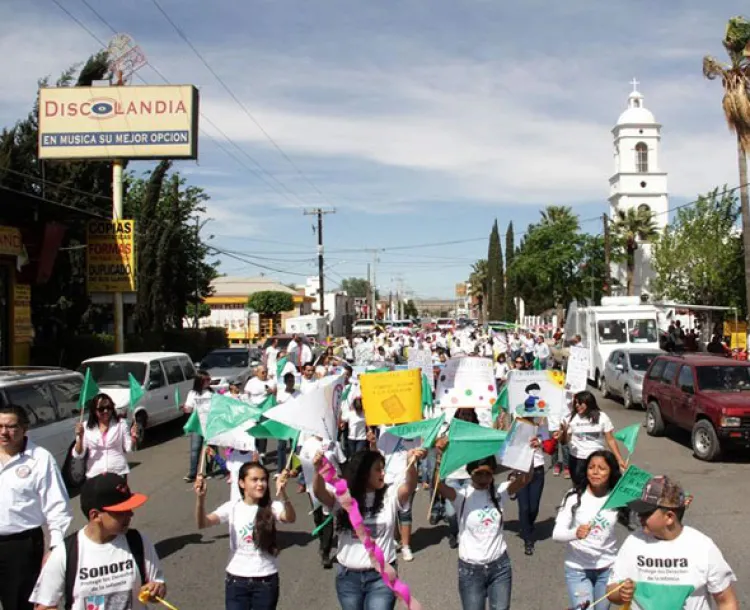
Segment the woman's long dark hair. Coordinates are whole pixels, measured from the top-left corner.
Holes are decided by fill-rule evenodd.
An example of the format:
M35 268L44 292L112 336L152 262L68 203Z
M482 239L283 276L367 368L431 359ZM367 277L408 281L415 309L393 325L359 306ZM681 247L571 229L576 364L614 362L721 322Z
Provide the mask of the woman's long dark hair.
M485 466L490 467L493 473L497 470L497 463L494 456L490 456L485 458L468 463L466 467L467 472L470 476L473 471L480 467ZM498 512L502 515L502 512L499 501L497 497L496 489L493 481L488 488L489 495L491 500Z
M371 509L366 510L366 502L367 484L373 465L380 461L385 467L385 459L380 452L366 449L354 454L344 468L344 477L346 481L352 498L355 499L364 517L366 512L370 515L374 515L380 512L384 503L384 498L389 485L385 485L382 489L375 491L375 499ZM352 526L348 515L344 509L339 509L336 515L337 531L352 531Z
M600 408L599 407L595 397L590 391L582 391L574 395L574 403L580 403L586 405L586 410L581 417L589 419L592 423L597 424L599 423ZM571 419L575 416L575 408Z
M108 401L112 406L112 415L110 421L115 423L119 421L119 417L113 400L107 393L99 393L89 400L86 406L87 406L89 412L86 427L90 429L93 429L99 425L96 409L103 401Z
M242 465L239 471L237 484L244 499L245 490L239 483L245 479L248 472L252 469L259 469L265 474L267 482L267 487L263 496L257 503L258 509L254 521L253 538L255 546L262 551L274 556L278 555L279 551L276 541L276 520L271 508L270 479L268 470L259 462L249 462Z
M199 370L194 378L193 391L200 395L204 390L212 391L210 385L206 387L204 389L204 383L207 378L210 384L211 376L207 371L203 370Z
M604 459L609 467L610 471L607 487L610 492L615 486L621 477L621 473L617 459L611 451L607 450L598 450L589 455L586 461L585 472L587 473L590 462L595 458L600 457ZM577 485L566 494L560 507L564 506L570 496L576 495L577 499L571 511L571 526L574 521L576 513L581 504L582 495L584 494L589 484L587 475Z

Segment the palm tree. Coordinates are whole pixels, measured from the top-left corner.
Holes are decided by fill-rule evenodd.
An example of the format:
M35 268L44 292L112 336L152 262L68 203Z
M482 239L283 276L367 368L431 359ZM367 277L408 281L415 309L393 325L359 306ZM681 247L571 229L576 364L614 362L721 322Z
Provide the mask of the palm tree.
M627 294L633 297L635 288L634 284L635 256L639 242L648 242L658 236L658 230L651 210L630 208L626 210L617 210L612 228L615 238L625 249L627 270Z
M478 259L472 266L472 272L469 278L470 288L470 295L477 304L479 312L478 316L480 325L484 323L484 308L486 301L486 297L488 289L488 261L485 259Z
M541 213L541 225L549 225L561 223L569 224L570 223L574 223L577 228L578 224L578 217L572 212L572 208L568 206L549 205Z
M724 93L722 105L726 122L732 132L736 134L742 220L743 226L743 238L747 313L750 315L750 198L748 194L747 161L747 151L750 147L750 22L742 17L734 17L728 22L723 43L730 59L730 64L723 64L713 57L707 56L703 58L703 75L710 80L721 78Z

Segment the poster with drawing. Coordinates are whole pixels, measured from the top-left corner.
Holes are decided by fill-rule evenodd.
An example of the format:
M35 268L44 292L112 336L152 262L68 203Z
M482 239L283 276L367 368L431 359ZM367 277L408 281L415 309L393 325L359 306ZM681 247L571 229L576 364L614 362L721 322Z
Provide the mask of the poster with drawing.
M477 410L477 415L481 425L491 426L491 409L497 398L497 390L492 361L488 358L463 356L449 359L438 375L435 403L435 407L446 411L446 415L451 417L457 408L472 408Z
M567 363L566 374L565 388L569 393L574 394L586 390L588 381L589 357L589 349L579 346L571 346L569 352Z
M500 464L508 468L524 472L530 472L533 461L534 451L530 444L532 440L537 434L537 426L521 419L516 419L513 424L499 455Z
M513 369L508 375L508 400L510 413L515 417L540 418L547 418L549 430L557 430L566 411L565 402L565 375L561 371L545 370L522 371Z

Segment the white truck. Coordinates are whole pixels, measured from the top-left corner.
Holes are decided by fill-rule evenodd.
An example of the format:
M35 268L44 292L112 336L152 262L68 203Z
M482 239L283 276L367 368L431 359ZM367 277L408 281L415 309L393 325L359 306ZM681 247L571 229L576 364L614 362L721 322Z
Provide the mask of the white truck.
M569 341L576 335L581 335L582 345L589 350L589 367L588 376L598 387L605 363L614 350L636 346L640 348L660 349L659 338L658 316L661 310L652 304L643 303L639 297L603 297L601 306L580 306L575 302L571 303L568 312L565 329L565 338Z
M328 320L326 316L310 315L306 315L285 319L285 333L292 334L304 335L308 337L316 338L318 342L322 342L326 340L328 333Z

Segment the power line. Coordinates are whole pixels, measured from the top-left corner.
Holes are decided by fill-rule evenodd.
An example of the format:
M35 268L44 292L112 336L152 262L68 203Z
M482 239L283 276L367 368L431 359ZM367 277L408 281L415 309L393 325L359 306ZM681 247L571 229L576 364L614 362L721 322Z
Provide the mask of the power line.
M111 217L100 214L52 200L23 191L13 189L4 185L0 184L0 189L34 199L60 207L75 211L93 217L111 220Z
M249 265L283 274L305 277L309 277L309 274L305 274L296 272L279 269L252 261L242 256L239 256L230 252L211 246L206 246L208 250L221 254L245 263Z
M88 192L56 182L8 168L0 169L0 173L5 172L11 173L34 181L39 182L86 196L106 201L111 204L113 198L107 196Z

